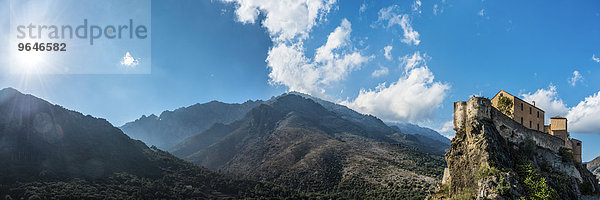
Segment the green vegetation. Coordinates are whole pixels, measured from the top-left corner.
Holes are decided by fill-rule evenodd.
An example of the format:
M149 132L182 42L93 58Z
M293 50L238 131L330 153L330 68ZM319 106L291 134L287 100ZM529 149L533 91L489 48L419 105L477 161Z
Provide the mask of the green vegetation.
M487 177L495 176L496 177L500 177L500 171L494 167L490 167L486 165L482 165L479 169L476 177L479 179L481 179Z
M511 186L509 182L508 182L504 176L500 176L499 179L499 183L495 190L501 196L509 196L509 192L511 191Z
M237 198L307 198L306 194L270 183L258 181L238 180L224 176L181 160L165 152L154 148L153 158L162 163L163 176L156 178L147 178L125 173L117 173L105 179L95 180L74 179L63 181L38 181L26 183L16 183L12 185L0 185L0 193L6 194L13 198L36 199L192 199Z
M558 194L553 188L549 186L546 178L540 176L538 172L534 169L529 161L524 159L520 159L516 167L517 173L519 175L521 184L526 194L527 198L522 198L520 199L545 200L554 199L558 199Z
M476 195L474 190L470 188L468 188L460 192L456 195L452 197L452 200L470 200L475 199Z
M500 96L498 100L498 110L500 111L506 115L512 117L512 111L513 103L511 99L507 97L501 96Z
M564 162L573 161L574 159L574 157L571 149L563 148L565 147L560 147L559 151L559 155L560 155L563 161Z

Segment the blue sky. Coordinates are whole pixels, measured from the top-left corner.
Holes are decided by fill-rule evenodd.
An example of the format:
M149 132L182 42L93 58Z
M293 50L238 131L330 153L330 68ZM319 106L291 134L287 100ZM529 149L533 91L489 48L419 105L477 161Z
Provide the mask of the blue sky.
M0 74L0 87L12 87L74 110L104 118L119 126L140 116L213 100L232 102L269 98L290 90L296 90L346 105L361 112L373 114L387 121L414 123L436 129L449 136L453 134L449 123L452 119L453 102L465 100L472 95L491 97L501 88L526 100L535 100L549 115L563 115L569 117L572 136L584 142L584 160L591 160L600 154L600 148L592 145L600 141L600 58L600 3L593 1L457 1L450 0L420 1L349 1L311 0L309 5L294 0L269 2L239 1L234 0L218 1L151 1L151 59L140 59L140 65L151 63L151 74L52 74L38 73L12 74L5 71ZM116 48L100 56L106 61L89 63L91 68L116 67L126 51L134 55L144 55L145 43L111 43ZM0 22L0 45L8 47L0 50L0 65L10 67L9 29L13 28L5 17ZM70 17L74 22L84 18L101 19L106 13L90 12ZM9 0L0 0L0 15L9 16ZM113 19L128 18L113 13Z

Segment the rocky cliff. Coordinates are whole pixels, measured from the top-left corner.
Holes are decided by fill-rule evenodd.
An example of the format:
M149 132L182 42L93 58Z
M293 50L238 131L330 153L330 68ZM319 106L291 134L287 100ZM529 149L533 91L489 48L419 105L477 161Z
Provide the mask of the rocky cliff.
M593 160L587 163L586 165L587 169L593 173L597 178L599 181L600 179L600 157L598 157ZM600 181L599 182L600 184Z
M556 137L538 131L527 129L491 106L490 99L473 97L468 102L455 102L454 123L456 134L452 141L450 150L446 155L447 166L441 185L432 197L436 199L454 198L465 199L518 199L522 197L529 199L580 199L586 196L597 195L600 189L594 176L580 163L574 162L573 155L570 149L564 147L564 141Z

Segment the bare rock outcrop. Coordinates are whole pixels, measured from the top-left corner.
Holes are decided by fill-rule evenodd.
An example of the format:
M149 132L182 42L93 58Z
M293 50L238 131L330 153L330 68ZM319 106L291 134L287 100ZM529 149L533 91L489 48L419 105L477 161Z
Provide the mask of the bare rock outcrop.
M581 163L574 161L573 154L570 149L564 147L564 141L552 135L526 128L506 116L492 106L488 98L472 97L468 102L455 102L454 123L456 134L452 141L450 150L446 155L447 166L442 182L435 193L429 197L433 199L448 199L452 198L467 199L519 199L523 197L537 199L581 199L599 194L600 188L593 174L586 169Z

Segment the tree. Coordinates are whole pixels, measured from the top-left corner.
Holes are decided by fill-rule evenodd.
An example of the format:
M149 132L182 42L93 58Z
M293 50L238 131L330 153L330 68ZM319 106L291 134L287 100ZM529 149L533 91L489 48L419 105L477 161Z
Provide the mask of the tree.
M512 113L511 111L513 106L513 102L510 98L502 96L500 96L498 100L498 110L502 112L504 114L510 117L512 117Z

